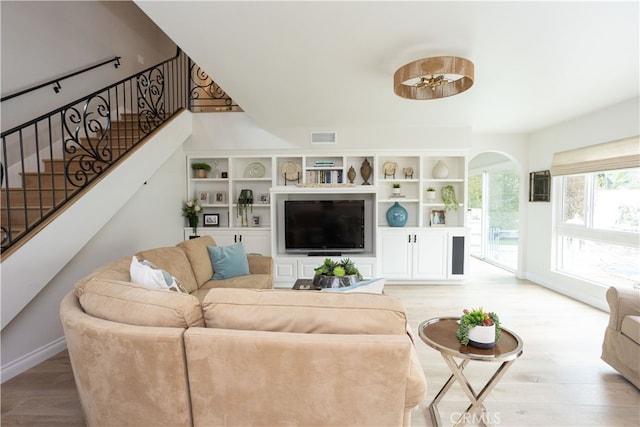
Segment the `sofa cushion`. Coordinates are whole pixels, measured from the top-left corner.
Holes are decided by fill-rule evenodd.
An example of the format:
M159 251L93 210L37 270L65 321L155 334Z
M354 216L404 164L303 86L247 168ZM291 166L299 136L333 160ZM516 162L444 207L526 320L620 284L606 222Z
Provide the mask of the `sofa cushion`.
M250 274L246 253L242 241L228 246L207 246L214 272L213 277L214 280L221 279L227 279Z
M640 345L640 316L635 316L629 315L624 317L621 327L621 332L628 337Z
M212 279L213 273L212 263L206 246L216 246L214 239L209 235L180 242L177 246L184 251L191 265L198 287L202 286L206 282Z
M131 262L130 270L131 282L155 289L179 292L186 292L177 279L167 272L159 268L149 261L143 260L139 260L137 256L133 256Z
M273 289L273 276L269 274L250 274L248 275L238 276L227 279L210 280L204 283L199 290L215 288L239 288L262 289Z
M168 272L177 279L188 293L194 291L198 288L196 280L188 258L183 249L175 246L173 247L166 247L147 250L139 252L135 255L143 259L151 262L159 268Z
M207 327L227 329L311 333L356 334L405 334L407 322L406 311L400 301L390 296L361 293L347 294L275 289L265 290L225 288L216 288L209 291L203 300L202 306Z
M200 303L197 298L185 293L171 292L144 287L127 282L110 279L99 279L95 278L86 282L76 284L75 291L83 310L89 315L106 320L133 325L142 326L175 327L185 328L193 326L204 326L203 316Z

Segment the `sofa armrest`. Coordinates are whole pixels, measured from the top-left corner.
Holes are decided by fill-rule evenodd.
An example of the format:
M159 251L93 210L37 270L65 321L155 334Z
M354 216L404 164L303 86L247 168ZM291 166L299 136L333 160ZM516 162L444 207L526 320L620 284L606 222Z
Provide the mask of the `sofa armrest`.
M271 256L253 255L247 255L249 269L251 274L264 274L273 275L273 260Z
M620 330L624 317L629 315L640 316L640 290L631 288L625 288L615 287L611 286L606 293L606 298L610 308L609 327L616 330Z

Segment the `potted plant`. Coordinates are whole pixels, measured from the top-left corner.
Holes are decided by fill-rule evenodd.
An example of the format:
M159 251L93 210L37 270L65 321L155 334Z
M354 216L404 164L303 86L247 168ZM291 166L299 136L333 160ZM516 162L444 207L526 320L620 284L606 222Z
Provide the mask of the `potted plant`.
M196 162L191 164L191 166L197 178L206 178L208 173L212 169L210 165L206 163L200 162Z
M435 200L436 196L436 191L434 187L428 187L426 190L426 199L429 200Z
M393 183L393 191L392 189L393 195L398 195L400 194L400 190L401 186L399 183Z
M441 196L445 206L445 210L452 210L457 211L459 206L456 196L454 187L451 185L447 185L441 188Z
M470 345L477 348L486 349L494 347L495 343L499 341L501 334L500 323L498 315L492 312L487 313L480 308L470 310L464 309L463 314L459 321L459 326L456 335L461 344L466 345Z
M356 283L363 278L354 263L348 257L337 262L327 257L322 265L314 269L315 273L314 278L312 283L315 288L331 288L346 287Z
M253 213L253 203L254 199L253 197L253 193L251 189L242 189L239 194L237 201L237 214L241 219L241 224L244 228L248 226L248 214L249 208Z
M191 199L183 202L182 213L183 216L187 217L190 226L193 230L193 235L196 236L199 217L198 216L202 209L202 208L198 199Z

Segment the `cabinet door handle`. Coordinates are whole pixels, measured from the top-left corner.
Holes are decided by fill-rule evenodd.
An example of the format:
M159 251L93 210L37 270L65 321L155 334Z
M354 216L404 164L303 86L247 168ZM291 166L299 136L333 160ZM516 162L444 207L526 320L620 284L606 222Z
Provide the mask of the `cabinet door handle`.
M411 235L408 235L408 243L411 243Z
M237 239L237 235L234 235L234 241L236 244L238 240Z
M414 243L418 242L417 241L417 235L414 234Z
M242 235L239 235L239 241L242 242Z

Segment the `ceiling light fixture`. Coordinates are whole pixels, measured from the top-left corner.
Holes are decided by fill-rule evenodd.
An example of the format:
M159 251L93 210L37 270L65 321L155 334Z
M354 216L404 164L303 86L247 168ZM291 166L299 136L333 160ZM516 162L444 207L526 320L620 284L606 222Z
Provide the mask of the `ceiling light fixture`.
M466 58L447 56L416 60L401 67L394 73L394 92L402 98L423 100L443 98L459 94L469 89L474 84L474 64Z

